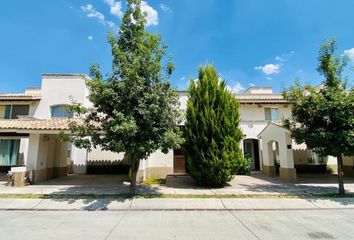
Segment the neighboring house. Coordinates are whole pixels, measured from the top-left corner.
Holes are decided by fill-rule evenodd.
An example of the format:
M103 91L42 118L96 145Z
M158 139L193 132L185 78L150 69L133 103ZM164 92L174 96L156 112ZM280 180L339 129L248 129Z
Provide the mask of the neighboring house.
M66 175L68 171L79 174L92 173L112 173L112 168L118 172L127 170L128 163L125 158L123 153L119 154L94 149L90 152L60 141L58 135L62 131L69 133L68 120L69 115L66 108L73 100L88 108L93 106L88 100L88 91L85 85L85 75L77 74L42 74L41 89L30 88L21 94L0 94L0 171L7 171L13 166L26 166L30 178L34 183ZM245 156L252 160L252 170L261 171L270 176L274 176L279 172L281 178L292 181L296 179L296 172L325 172L327 166L336 169L336 160L332 157L321 157L306 148L306 144L298 145L293 142L288 131L281 127L281 119L291 116L291 107L288 102L283 99L282 95L273 93L271 87L251 87L246 92L236 95L240 103L241 125L244 135L241 145ZM138 175L140 179L153 178L162 178L169 174L186 172L186 165L184 157L180 150L171 150L167 155L159 151L152 154L147 160L141 161L140 168ZM354 175L354 157L344 157L345 175ZM187 91L179 91L181 109L185 111L188 98Z

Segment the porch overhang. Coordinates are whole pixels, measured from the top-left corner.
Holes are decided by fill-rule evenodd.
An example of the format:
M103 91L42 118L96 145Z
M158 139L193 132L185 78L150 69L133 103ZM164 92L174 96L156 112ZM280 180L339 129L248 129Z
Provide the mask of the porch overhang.
M50 119L46 119L24 118L19 119L10 119L12 120L4 119L0 120L0 133L5 133L28 134L58 134L62 132L66 133L70 133L70 120L66 118Z
M38 94L22 93L16 94L12 94L0 93L0 104L4 104L9 103L13 104L16 103L16 104L32 102L39 101L41 100L41 96Z

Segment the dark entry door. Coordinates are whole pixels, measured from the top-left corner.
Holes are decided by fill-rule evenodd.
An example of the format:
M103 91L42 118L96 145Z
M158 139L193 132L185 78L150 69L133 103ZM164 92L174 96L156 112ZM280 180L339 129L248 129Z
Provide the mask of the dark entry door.
M258 140L252 139L245 139L244 142L244 156L251 159L252 170L255 171L259 171L260 169L260 164L259 151L259 147Z
M253 140L254 142L254 170L256 171L260 171L260 164L259 149L259 141L257 140Z
M174 150L174 173L186 173L186 161L185 157L180 150Z

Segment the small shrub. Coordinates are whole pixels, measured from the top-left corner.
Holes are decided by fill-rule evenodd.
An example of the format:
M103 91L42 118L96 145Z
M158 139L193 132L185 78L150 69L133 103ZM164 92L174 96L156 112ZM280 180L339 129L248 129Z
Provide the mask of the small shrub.
M144 184L148 185L159 184L164 184L166 183L166 179L158 178L149 178L145 180L144 183Z
M331 167L327 166L326 167L326 173L329 174L333 174L333 169Z
M240 158L239 160L238 158L236 165L235 164L234 174L237 175L249 175L251 171L251 163L253 161L249 158Z

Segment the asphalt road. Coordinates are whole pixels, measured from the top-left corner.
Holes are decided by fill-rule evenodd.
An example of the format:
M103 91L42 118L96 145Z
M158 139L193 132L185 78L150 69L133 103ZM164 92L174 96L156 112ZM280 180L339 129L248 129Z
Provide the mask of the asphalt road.
M204 239L235 239L239 240L248 239L287 239L354 239L354 209L282 210L245 210L237 211L208 209L203 211L199 210L180 211L172 210L123 210L91 211L73 210L69 211L59 210L31 210L27 211L17 210L0 210L0 239L8 240L15 239L27 240L34 239L76 239L94 240L109 239L142 239L146 240L155 239Z

